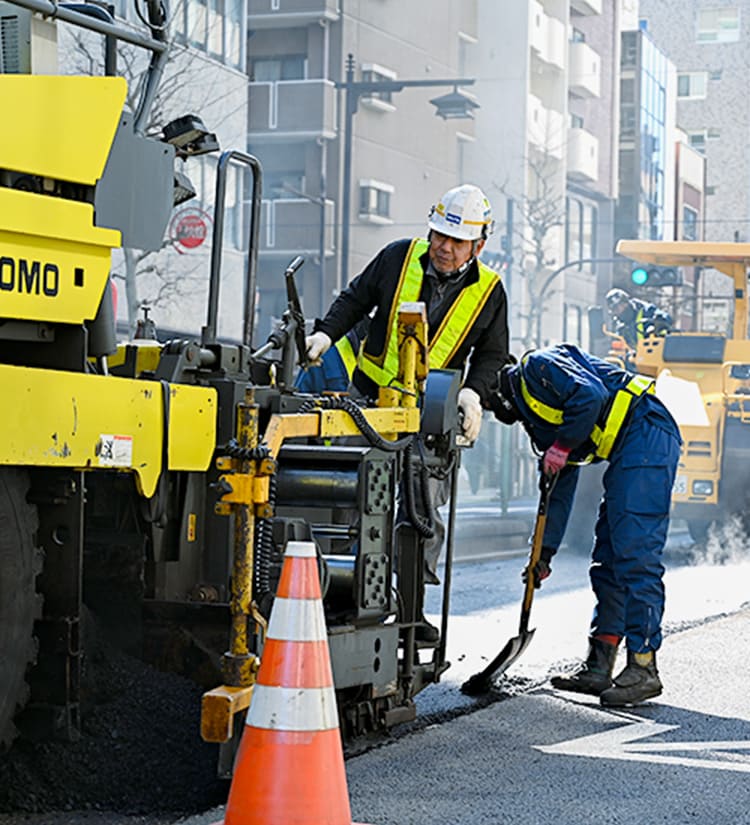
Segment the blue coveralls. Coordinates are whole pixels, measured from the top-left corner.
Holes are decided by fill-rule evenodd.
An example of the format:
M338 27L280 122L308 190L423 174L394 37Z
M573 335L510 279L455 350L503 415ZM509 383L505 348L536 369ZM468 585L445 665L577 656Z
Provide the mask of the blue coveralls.
M628 650L635 652L655 651L660 647L664 598L662 552L667 538L671 493L681 445L678 427L665 407L653 394L645 393L633 398L608 457L609 465L603 478L604 492L596 525L590 577L596 603L591 625L591 636L610 634L626 638ZM525 428L537 450L544 451L555 442L573 450L551 494L543 545L556 551L562 540L572 504L579 468L571 462L587 460L594 448L590 437L596 425L603 426L616 394L635 376L572 345L564 344L532 352L510 371L511 387ZM562 412L562 423L551 424L530 408L529 397ZM521 376L525 382L526 400L521 385Z

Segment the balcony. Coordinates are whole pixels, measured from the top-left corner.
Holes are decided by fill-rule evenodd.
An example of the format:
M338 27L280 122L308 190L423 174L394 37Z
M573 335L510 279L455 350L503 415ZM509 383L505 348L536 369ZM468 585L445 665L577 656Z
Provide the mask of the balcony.
M571 0L570 4L571 8L579 14L587 16L590 15L600 15L602 12L602 0Z
M312 24L321 20L338 21L340 17L339 0L248 0L248 27L252 30L259 29L282 28Z
M533 0L529 8L530 17L529 28L530 47L538 59L548 65L561 70L565 68L566 30L565 26L561 21L546 14L541 4Z
M533 95L529 95L528 104L527 140L539 151L546 155L560 159L563 157L563 151L565 140L564 119L562 113L545 108L540 99Z
M600 55L585 42L569 42L569 90L573 95L583 98L599 98L601 93L601 62Z
M593 182L598 180L598 163L599 143L596 137L584 129L580 128L571 128L568 133L567 156L568 167L567 171L568 177L572 180L583 182Z
M336 100L335 85L330 81L318 79L266 82L250 82L249 87L249 110L250 124L249 135L252 142L259 143L293 139L331 139L335 137Z
M288 199L262 200L260 244L260 252L286 256L301 255L319 255L321 244L321 207L318 203L302 198ZM334 200L325 200L325 253L328 257L334 253Z

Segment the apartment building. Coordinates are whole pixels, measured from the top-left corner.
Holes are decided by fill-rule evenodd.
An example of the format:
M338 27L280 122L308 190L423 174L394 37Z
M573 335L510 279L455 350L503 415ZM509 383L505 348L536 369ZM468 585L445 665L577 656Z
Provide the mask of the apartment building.
M748 218L750 214L750 153L748 149L750 118L750 98L747 93L748 64L747 43L750 36L750 2L743 0L719 3L714 0L640 0L640 24L676 67L677 83L677 123L686 134L689 145L706 157L705 238L717 241L750 241ZM678 227L677 235L681 236L683 227ZM684 224L683 216L678 216L678 222ZM688 226L694 217L687 215Z
M463 113L474 111L473 87L459 87L447 81L465 76L467 57L478 40L476 0L409 0L408 4L395 0L248 0L249 151L260 159L264 167L262 228L259 262L259 335L267 332L286 307L283 272L290 259L300 253L307 259L297 278L307 318L322 314L338 291L359 272L378 249L394 239L424 234L429 209L446 189L464 180L466 154L474 140L473 121L430 102L456 93L464 99ZM383 88L383 84L406 81L403 89Z
M619 34L627 18L621 3L604 3L600 0L530 0L508 4L479 0L479 29L482 34L471 68L478 77L477 94L483 105L477 119L473 172L486 180L493 200L500 204L511 200L513 208L503 231L512 235L513 260L508 277L513 305L512 332L520 347L567 339L584 345L588 344L588 307L599 300L609 284L613 246L613 206L617 193L617 123Z

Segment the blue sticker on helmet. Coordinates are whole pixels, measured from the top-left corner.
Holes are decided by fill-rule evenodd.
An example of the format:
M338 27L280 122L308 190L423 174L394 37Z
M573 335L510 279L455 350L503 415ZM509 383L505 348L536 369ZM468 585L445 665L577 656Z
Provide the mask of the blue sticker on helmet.
M446 221L453 224L461 224L461 217L453 213L448 212L445 217Z

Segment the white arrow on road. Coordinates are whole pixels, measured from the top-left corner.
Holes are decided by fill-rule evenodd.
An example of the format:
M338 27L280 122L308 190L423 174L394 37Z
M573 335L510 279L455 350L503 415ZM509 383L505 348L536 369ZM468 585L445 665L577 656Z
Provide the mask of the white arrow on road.
M728 770L750 773L750 758L735 751L750 751L750 741L715 741L695 742L647 743L636 741L669 731L676 730L679 726L642 721L634 724L629 724L595 734L565 741L554 745L534 746L541 752L552 754L615 759L721 770ZM671 752L684 753L696 752L710 755L710 759L686 755L667 755Z

